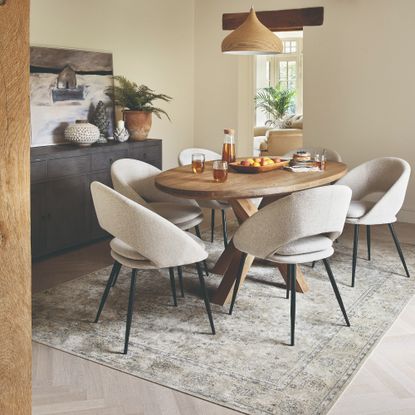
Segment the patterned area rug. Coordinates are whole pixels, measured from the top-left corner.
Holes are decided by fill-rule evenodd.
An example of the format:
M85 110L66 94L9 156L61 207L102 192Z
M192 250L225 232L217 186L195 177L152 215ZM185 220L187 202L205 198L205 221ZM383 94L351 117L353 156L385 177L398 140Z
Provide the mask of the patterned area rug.
M349 243L339 241L331 263L353 327L345 326L322 263L318 263L314 269L303 267L311 290L306 294L297 296L296 346L289 347L289 305L279 272L266 264L255 264L240 292L233 316L227 315L227 307L213 306L217 335L211 336L194 266L188 267L184 275L185 298L179 298L179 307L172 307L168 272L147 271L138 273L136 304L128 356L122 355L129 284L129 270L122 270L117 285L113 288L98 325L92 323L111 268L103 269L36 295L33 300L33 337L36 341L93 361L248 414L325 414L374 346L415 292L415 278L406 279L400 261L392 242L373 242L372 262L359 258L356 288L351 289L351 248ZM210 255L208 263L211 267L223 249L222 240L207 244ZM415 274L415 253L412 245L402 245L410 270ZM206 279L211 291L219 282L219 276L212 275ZM367 255L362 242L361 256Z

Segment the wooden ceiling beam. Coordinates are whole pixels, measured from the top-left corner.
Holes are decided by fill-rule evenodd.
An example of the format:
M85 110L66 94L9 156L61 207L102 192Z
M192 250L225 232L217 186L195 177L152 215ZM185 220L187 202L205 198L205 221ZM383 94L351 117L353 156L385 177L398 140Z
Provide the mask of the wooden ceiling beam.
M301 30L306 26L322 26L324 19L324 7L314 7L312 8L293 9L287 10L263 11L257 11L256 13L259 20L272 31L286 31ZM222 26L223 30L233 30L240 26L244 22L248 15L248 13L229 13L223 14L222 21Z

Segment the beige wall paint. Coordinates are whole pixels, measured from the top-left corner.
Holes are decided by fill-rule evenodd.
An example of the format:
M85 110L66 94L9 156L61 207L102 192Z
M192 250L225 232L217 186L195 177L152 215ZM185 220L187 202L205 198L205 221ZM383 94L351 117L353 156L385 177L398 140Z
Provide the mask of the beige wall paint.
M163 103L159 105L166 110L172 118L172 122L154 117L153 126L150 136L163 139L163 167L168 168L177 165L177 153L183 148L193 145L194 71L194 0L181 0L177 2L162 0L143 1L139 0L105 1L99 0L31 0L31 23L30 40L32 45L64 47L109 52L113 53L115 74L122 74L139 83L144 83L157 91L171 95L175 99L169 104Z
M255 4L256 10L266 10L318 6L325 6L325 21L323 27L307 27L304 32L304 139L306 145L336 148L351 167L370 159L381 156L397 156L405 159L415 166L415 58L412 52L415 35L415 2L411 0L324 0L317 1L300 0L257 0ZM219 150L221 144L223 126L238 128L240 154L247 154L250 146L251 96L252 81L247 57L222 56L219 45L226 33L221 30L221 17L224 12L248 11L251 0L196 0L195 37L195 145ZM415 222L415 182L412 178L401 216L402 220Z

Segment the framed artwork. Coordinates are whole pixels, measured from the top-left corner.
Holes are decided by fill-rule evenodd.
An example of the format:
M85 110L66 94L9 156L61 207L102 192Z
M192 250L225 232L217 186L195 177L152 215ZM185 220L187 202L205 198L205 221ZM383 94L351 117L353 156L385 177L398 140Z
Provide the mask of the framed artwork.
M32 146L38 146L64 143L64 131L67 126L79 119L91 119L92 114L99 101L103 101L106 106L108 117L110 119L109 136L112 136L114 120L114 109L111 100L105 93L107 87L113 86L113 61L111 53L106 53L56 48L30 47L31 126Z

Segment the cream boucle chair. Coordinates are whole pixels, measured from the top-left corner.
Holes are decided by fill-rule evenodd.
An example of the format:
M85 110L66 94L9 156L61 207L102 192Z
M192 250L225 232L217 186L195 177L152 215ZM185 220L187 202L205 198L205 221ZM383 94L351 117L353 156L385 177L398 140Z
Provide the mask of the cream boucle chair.
M321 154L324 150L325 152L326 160L331 161L342 162L342 159L339 153L335 150L318 147L305 147L294 150L292 150L283 155L282 157L287 158L291 158L293 154L300 150L303 150L308 152L312 154L317 153Z
M367 237L368 261L371 257L371 239L370 230L372 225L387 224L391 233L407 277L410 276L393 224L397 220L396 216L401 208L405 198L411 170L410 165L404 160L392 157L384 157L369 161L355 168L336 183L348 186L352 191L352 199L345 223L354 224L354 235L352 269L352 286L355 285L359 232L359 225L366 225ZM377 195L378 202L373 202L366 199L371 195Z
M100 226L114 237L110 243L112 256L115 262L102 297L95 321L97 323L111 288L118 276L121 266L125 266L132 269L124 348L124 355L128 350L128 344L133 311L137 270L146 269L159 269L168 268L170 273L170 281L174 304L177 307L176 293L173 267L196 263L201 287L212 332L215 335L215 328L200 262L206 259L208 255L201 240L187 232L182 230L154 212L98 182L92 182L91 187L92 197Z
M345 186L332 185L294 193L267 206L257 212L240 226L234 235L233 242L236 248L242 252L242 256L237 277L234 288L229 314L233 311L240 282L241 276L247 254L263 259L288 265L287 296L291 287L291 345L294 345L296 301L296 264L306 263L319 260L323 260L331 284L347 325L350 325L343 303L327 258L333 254L333 242L342 232L347 211L351 197L351 190Z
M159 190L155 185L155 177L160 174L161 170L147 163L133 159L121 159L114 162L111 167L111 177L114 188L117 192L157 213L176 225L181 229L186 230L196 226L196 231L199 237L200 234L198 226L203 221L203 214L200 208L195 201L175 197Z
M313 155L317 153L322 154L323 150L325 151L326 160L329 161L342 162L342 159L340 155L337 151L320 147L303 147L293 150L292 150L286 153L281 157L286 158L292 158L293 154L301 150L306 151ZM313 261L312 266L313 269L315 266L315 261Z
M215 210L220 210L222 215L222 222L224 245L227 246L227 233L226 210L230 208L230 204L226 201L206 200L197 200L198 204L202 207L206 208L211 209L211 242L213 242L214 238L215 214ZM205 160L208 161L216 160L220 160L222 156L215 152L207 149L201 148L186 148L180 152L178 157L180 166L189 165L192 163L192 154L197 153L201 153L205 155Z

